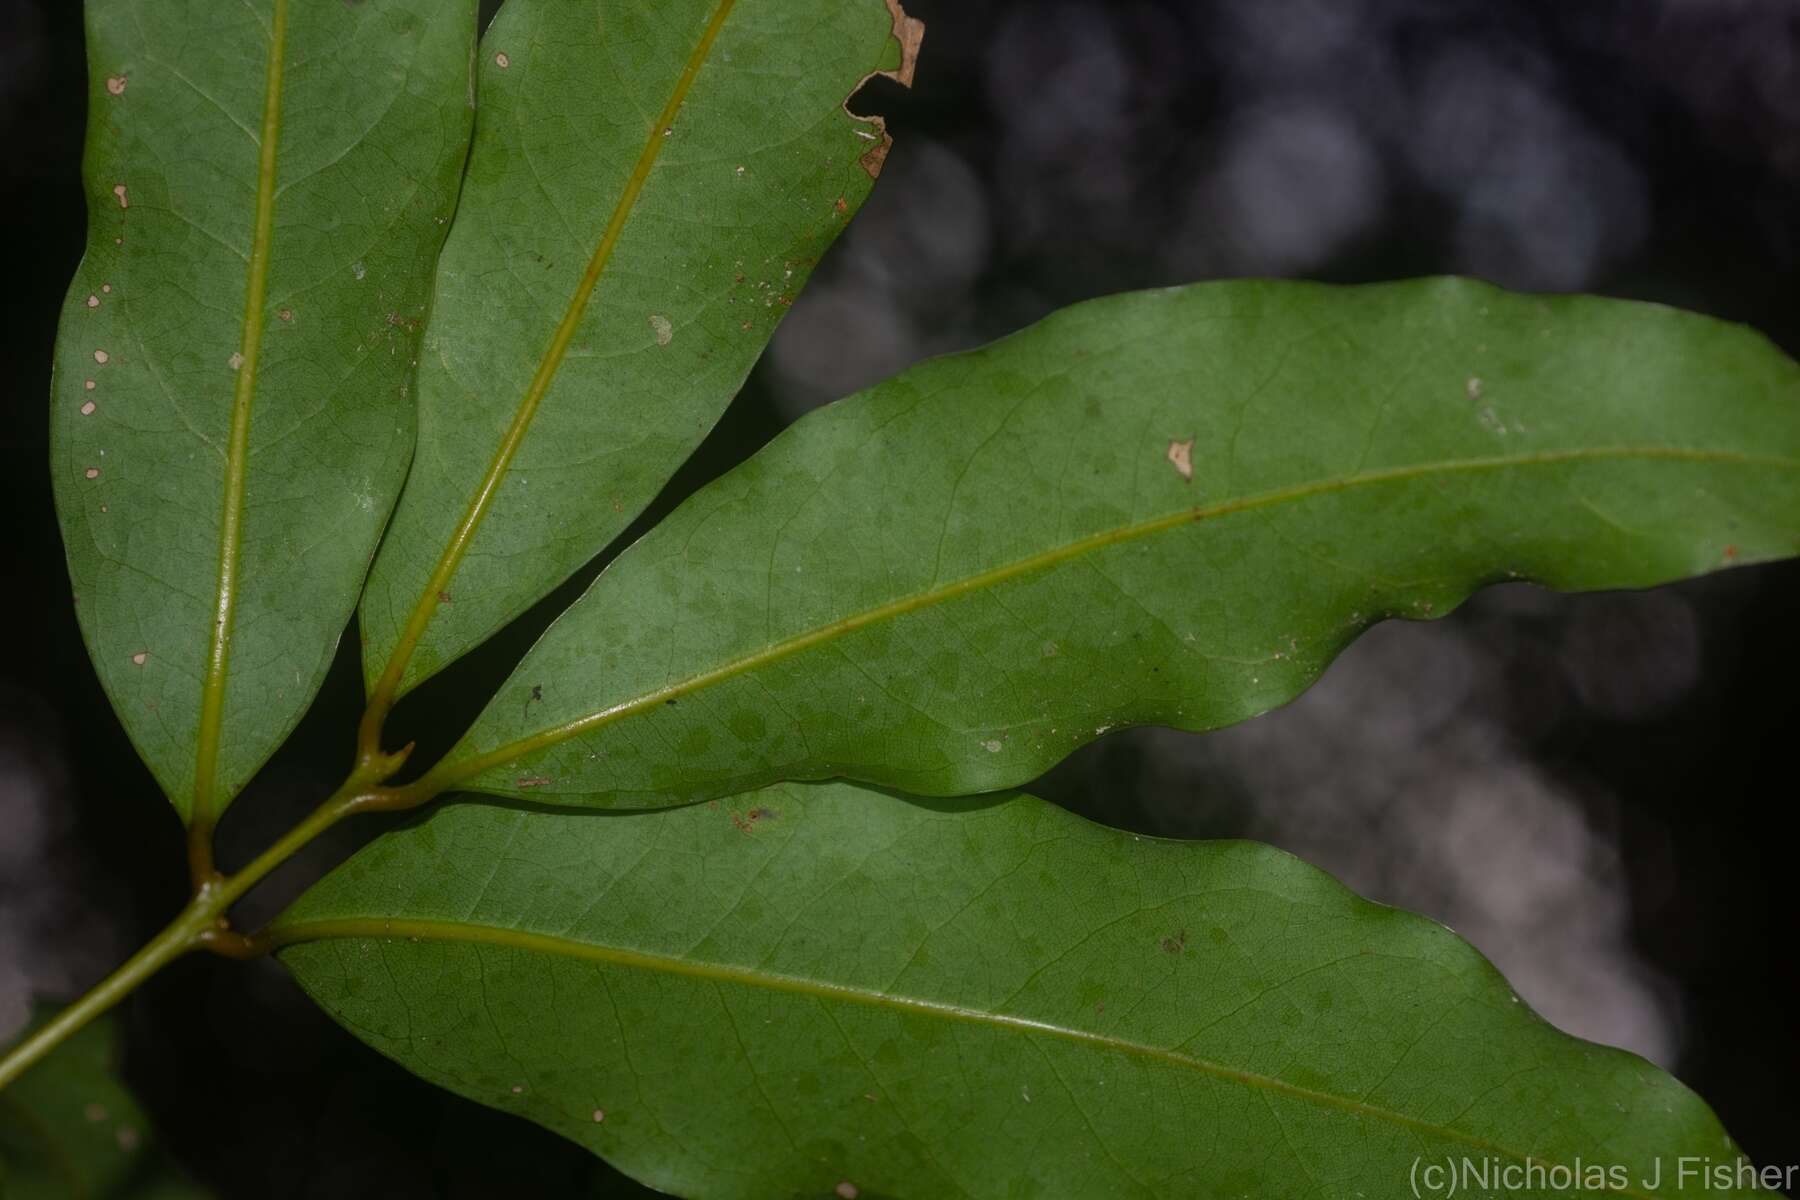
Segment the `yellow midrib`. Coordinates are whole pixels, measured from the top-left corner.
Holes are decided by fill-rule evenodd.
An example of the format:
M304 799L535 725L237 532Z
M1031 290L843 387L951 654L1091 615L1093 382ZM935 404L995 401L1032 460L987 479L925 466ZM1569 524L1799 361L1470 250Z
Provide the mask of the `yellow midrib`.
M1764 465L1800 470L1800 462L1776 456L1675 447L1616 446L1428 463L1329 478L1178 511L1103 531L926 591L916 593L792 636L724 664L471 757L441 764L413 786L421 791L435 793L498 766L821 644L876 624L1075 559L1092 552L1201 521L1366 486L1409 481L1429 476L1596 460L1640 458Z
M1358 1117L1381 1121L1525 1163L1555 1166L1553 1162L1464 1131L1341 1095L1308 1088L1171 1049L1027 1017L985 1011L961 1005L775 973L617 947L596 945L567 938L464 922L415 919L349 918L298 922L271 927L268 935L273 948L332 939L424 940L481 945L553 955L594 964L752 988L1001 1029L1027 1036L1042 1036L1196 1071L1216 1079ZM1626 1187L1608 1194L1655 1200L1651 1194Z
M735 0L720 0L651 130L574 294L485 473L405 623L372 693L370 716L379 722L397 695L409 662L491 506L577 331L591 297L612 256L685 99L733 7Z
M259 150L255 216L248 267L241 340L227 445L214 621L205 665L196 746L196 770L190 826L203 833L217 819L217 769L236 606L250 432L264 322L269 263L272 250L276 175L288 0L275 0L271 21Z

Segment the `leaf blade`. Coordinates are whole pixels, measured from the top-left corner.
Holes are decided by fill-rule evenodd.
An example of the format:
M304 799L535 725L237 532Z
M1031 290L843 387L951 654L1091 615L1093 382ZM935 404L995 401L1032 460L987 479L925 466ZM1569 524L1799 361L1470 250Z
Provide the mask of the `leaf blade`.
M430 1080L568 1135L649 1184L691 1196L829 1195L843 1181L867 1195L1009 1196L1034 1186L1059 1195L1380 1195L1400 1190L1413 1157L1453 1152L1516 1162L1626 1164L1637 1185L1658 1155L1733 1153L1704 1104L1639 1059L1562 1036L1521 1006L1486 962L1441 926L1361 901L1296 859L1251 843L1169 843L1106 831L1024 795L961 812L840 785L788 785L710 805L628 816L526 812L457 804L375 844L308 895L275 928L283 959L311 994L357 1035Z
M122 722L183 819L214 819L297 720L322 678L407 465L413 424L406 393L424 278L454 199L468 123L467 74L474 5L392 0L358 6L191 5L148 12L127 0L87 5L91 116L84 170L90 213L88 242L60 328L52 389L52 463L57 505L85 643Z
M420 383L421 452L362 603L366 681L379 699L402 694L480 642L570 574L624 529L718 418L819 255L866 195L880 162L866 163L868 126L842 105L872 70L903 67L890 13L877 3L762 6L751 0L702 0L604 11L598 24L585 6L511 0L482 39L482 104L463 202L442 259ZM771 79L782 81L785 104L766 101Z
M1258 283L1216 284L1093 302L986 350L928 364L798 423L747 465L701 493L617 561L541 640L431 781L554 803L638 807L724 794L783 778L841 776L938 795L1016 786L1107 729L1146 722L1200 730L1243 719L1292 698L1373 618L1441 615L1482 582L1526 576L1563 589L1639 586L1800 550L1800 386L1793 365L1751 334L1686 314L1607 301L1521 297L1456 280L1353 289Z
M0 1193L12 1200L192 1200L211 1194L194 1184L156 1141L145 1114L117 1074L120 1036L116 1020L108 1015L80 1030L0 1095ZM50 1014L39 1010L21 1036L40 1025Z

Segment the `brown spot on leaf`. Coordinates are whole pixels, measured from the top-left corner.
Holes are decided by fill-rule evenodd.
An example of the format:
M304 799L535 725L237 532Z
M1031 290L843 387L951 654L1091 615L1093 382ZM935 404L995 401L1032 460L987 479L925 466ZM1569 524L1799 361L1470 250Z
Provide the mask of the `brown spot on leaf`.
M1194 437L1183 440L1170 440L1165 456L1185 482L1193 479L1192 452L1195 441Z
M732 813L731 818L734 826L742 833L749 834L753 832L757 824L765 820L773 820L777 814L772 810L761 807L755 807L742 814Z
M494 55L494 64L501 69L506 69L510 67L510 58L504 51L498 52Z
M1171 935L1162 938L1159 944L1161 949L1168 954L1175 955L1180 953L1187 945L1187 935L1184 928Z
M279 319L285 322L291 322L293 319L293 312L290 308L284 307L278 310L278 314Z
M521 777L516 780L516 786L523 789L548 786L553 782L550 778L541 776Z
M1737 559L1739 552L1735 544L1729 544L1724 547L1723 556L1726 561L1733 561Z

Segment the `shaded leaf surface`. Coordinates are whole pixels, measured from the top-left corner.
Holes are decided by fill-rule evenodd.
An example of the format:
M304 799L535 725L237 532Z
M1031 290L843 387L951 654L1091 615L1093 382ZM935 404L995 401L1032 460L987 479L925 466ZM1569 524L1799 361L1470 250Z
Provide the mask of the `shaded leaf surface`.
M453 208L470 118L469 68L474 0L370 0L362 4L93 1L86 5L90 70L86 179L90 236L61 320L53 388L52 464L57 504L83 633L102 681L131 737L184 818L198 789L216 791L215 815L297 721L322 679L405 471L414 426L408 384L433 258ZM220 602L228 478L241 479L235 586L214 772L196 771L203 699ZM233 444L233 402L244 405L247 438ZM272 129L274 157L265 176L263 151ZM280 67L280 86L270 91L271 61Z
M1406 1195L1414 1158L1621 1164L1632 1171L1627 1196L1673 1193L1644 1187L1659 1156L1704 1155L1729 1164L1736 1153L1703 1102L1640 1058L1563 1036L1524 1007L1480 955L1439 925L1363 901L1295 858L1254 843L1174 843L1108 831L1025 795L960 812L842 784L792 785L659 814L546 814L463 803L380 839L308 893L276 926L282 957L311 995L361 1038L430 1081L557 1130L653 1186L696 1197L834 1196L846 1182L862 1197L1338 1197ZM1568 1195L1526 1186L1508 1196Z
M901 65L890 14L879 0L672 0L656 4L510 0L484 35L479 63L481 104L461 203L440 263L419 377L418 455L361 607L366 675L375 683L422 599L434 612L401 683L404 691L447 664L548 592L623 530L705 435L736 391L813 266L868 192L872 177L862 161L882 135L841 106L869 72ZM431 580L489 476L491 501L448 579ZM497 458L511 431L523 437L509 463Z
M1746 329L1657 307L1592 299L1520 297L1467 281L1431 280L1353 289L1241 281L1117 297L1075 307L988 349L925 364L801 421L751 461L697 495L613 564L540 641L437 775L468 787L555 803L638 806L729 793L776 779L844 776L937 795L1021 784L1110 727L1151 722L1197 731L1244 719L1292 698L1361 630L1383 616L1438 617L1484 582L1522 577L1567 590L1642 586L1800 550L1800 371Z
M106 1017L84 1028L0 1094L0 1195L9 1200L198 1200L208 1193L191 1182L156 1143L146 1117L116 1075L120 1039L115 1018ZM40 1014L20 1036L25 1036L49 1014Z

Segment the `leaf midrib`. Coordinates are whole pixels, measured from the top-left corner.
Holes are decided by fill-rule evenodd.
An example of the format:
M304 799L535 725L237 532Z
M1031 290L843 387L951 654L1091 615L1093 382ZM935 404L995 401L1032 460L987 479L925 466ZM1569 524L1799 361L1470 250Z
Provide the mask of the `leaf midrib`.
M1278 1095L1317 1107L1385 1122L1515 1160L1555 1168L1558 1163L1470 1133L1348 1097L1298 1085L1175 1050L1028 1017L992 1012L950 1003L796 976L574 940L569 938L461 921L371 918L301 920L273 926L267 933L273 948L334 939L360 939L380 941L424 940L489 946L562 957L597 964L772 991L1002 1029L1027 1036L1038 1035L1188 1069L1258 1092ZM1627 1187L1610 1193L1640 1200L1655 1200L1654 1194Z
M412 655L426 631L492 505L577 332L591 298L630 219L675 120L736 1L719 0L665 103L653 124L586 269L485 472L405 622L372 692L371 713L378 719L400 693Z
M275 0L269 32L254 222L247 276L239 354L226 452L214 618L204 672L196 744L196 770L189 824L203 836L217 818L217 772L239 583L238 578L248 468L250 428L258 375L274 229L274 213L288 0Z
M1614 446L1583 448L1425 463L1331 477L1199 506L1194 506L1113 528L805 630L726 663L467 758L443 763L417 782L420 790L443 790L468 780L483 772L695 692L863 628L1062 564L1093 552L1199 522L1367 486L1407 482L1437 475L1634 458L1733 463L1800 470L1800 461L1772 455L1666 446Z

